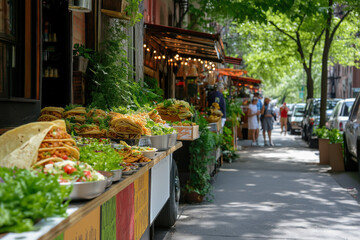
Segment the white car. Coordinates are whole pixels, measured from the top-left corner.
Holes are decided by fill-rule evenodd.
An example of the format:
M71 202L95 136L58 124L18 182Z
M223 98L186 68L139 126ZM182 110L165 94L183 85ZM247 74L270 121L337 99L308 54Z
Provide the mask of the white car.
M303 119L304 115L305 105L305 103L299 103L295 105L294 105L290 116L288 118L291 125L290 132L290 134L295 134L296 130L301 131L301 123Z
M351 109L350 115L348 120L345 126L343 135L344 139L344 163L346 171L352 171L358 169L360 174L360 169L358 165L360 165L358 150L360 150L360 111L359 107L360 103L360 95L358 95Z
M346 124L349 118L350 112L352 107L355 100L354 98L349 98L351 99L340 100L336 105L329 119L328 124L328 128L332 129L335 128L342 132L343 132Z

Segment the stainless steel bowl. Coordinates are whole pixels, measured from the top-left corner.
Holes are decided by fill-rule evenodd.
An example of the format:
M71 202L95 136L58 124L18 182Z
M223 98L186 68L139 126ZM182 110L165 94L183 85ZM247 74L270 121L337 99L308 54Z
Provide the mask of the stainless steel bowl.
M131 175L135 172L137 171L135 170L131 170L129 171L125 171L124 170L123 175Z
M87 182L77 182L73 183L73 189L69 197L71 200L92 199L102 194L105 190L108 183L108 179L106 179L101 181ZM63 185L69 185L72 183L60 183Z
M168 149L168 145L169 137L168 135L158 135L154 136L151 136L149 137L151 141L151 146L158 149L159 151L166 150Z
M119 170L111 170L111 174L112 173L114 174L113 178L113 182L118 181L122 178L122 169L117 169Z
M177 139L177 137L178 133L175 133L167 135L169 136L168 139L168 148L170 148L174 146L175 146Z

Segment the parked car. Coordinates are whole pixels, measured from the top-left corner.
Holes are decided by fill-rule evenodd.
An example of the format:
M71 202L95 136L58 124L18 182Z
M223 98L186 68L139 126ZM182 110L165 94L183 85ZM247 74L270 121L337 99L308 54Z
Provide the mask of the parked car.
M290 119L294 109L294 106L297 104L287 104L288 110L289 108L288 112L287 127L287 131L291 131L291 125L290 120L292 119Z
M342 100L337 103L329 119L327 127L331 129L335 128L342 132L343 132L345 125L349 118L351 107L352 107L355 100L354 98L350 98L348 99Z
M358 95L351 109L350 115L348 120L345 126L343 135L344 137L344 161L345 169L348 171L359 169L360 174L360 169L359 167L360 163L359 158L358 149L360 149L360 130L359 126L360 122L360 112L359 108L360 100L360 95Z
M314 131L317 127L319 125L320 119L320 102L321 102L320 98L312 98L307 100L305 108L304 115L301 125L301 130L302 138L306 141L308 142L309 147L314 148L317 146L317 137L314 133ZM340 99L327 99L327 106L326 113L327 117L326 121L327 121L331 114L334 108L338 101L342 100Z
M292 111L290 116L289 114L289 121L291 126L290 130L290 134L295 134L296 131L301 131L301 123L303 119L304 115L305 103L299 103L294 105Z

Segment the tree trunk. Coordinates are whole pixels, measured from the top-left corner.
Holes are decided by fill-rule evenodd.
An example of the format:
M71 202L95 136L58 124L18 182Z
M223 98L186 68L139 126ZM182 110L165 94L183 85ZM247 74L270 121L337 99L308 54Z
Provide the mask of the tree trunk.
M322 59L321 83L321 95L320 116L320 122L319 127L325 126L326 120L326 116L327 96L327 92L328 70L328 59L330 48L331 41L330 38L330 30L332 15L332 7L333 1L329 0L329 8L328 13L327 26L325 32L325 40Z
M306 99L313 98L314 94L314 82L312 78L311 71L311 69L306 67L304 67L305 73L306 71L307 80L306 84L307 88L307 95Z

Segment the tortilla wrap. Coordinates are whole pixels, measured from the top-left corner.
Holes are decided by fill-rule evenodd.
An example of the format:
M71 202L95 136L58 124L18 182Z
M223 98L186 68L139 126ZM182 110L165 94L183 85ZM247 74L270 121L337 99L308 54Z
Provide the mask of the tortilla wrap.
M42 141L46 135L56 124L53 122L34 122L18 127L7 132L0 136L0 166L10 168L14 167L23 168L29 169L32 165L33 161L37 159L38 151L40 145Z
M31 168L35 168L35 167L44 165L51 161L56 162L60 162L64 161L63 159L56 157L52 157L50 158L44 159L35 163Z
M28 169L32 166L33 162L37 160L38 152L40 146L43 140L49 131L54 128L61 128L66 129L65 122L62 120L56 120L51 122L35 122L20 126L7 132L0 136L0 166L10 168L15 167Z
M38 151L38 155L42 154L40 153L48 152L52 153L56 151L68 152L67 153L69 154L65 154L70 158L73 158L77 160L79 160L80 156L80 154L78 150L74 148L69 146L64 146L66 147L48 148L40 148ZM33 163L34 164L39 161L40 161L44 159L55 157L58 157L56 156L49 155L49 156L42 159L38 160L38 156Z
M59 147L68 146L76 148L76 143L74 139L70 138L68 139L44 139L41 144L40 147L41 148L50 148Z
M61 119L57 117L52 115L46 114L42 115L38 118L38 121L51 121L57 120Z
M63 117L64 109L59 107L46 107L41 110L41 115L52 115L58 118L59 119Z

